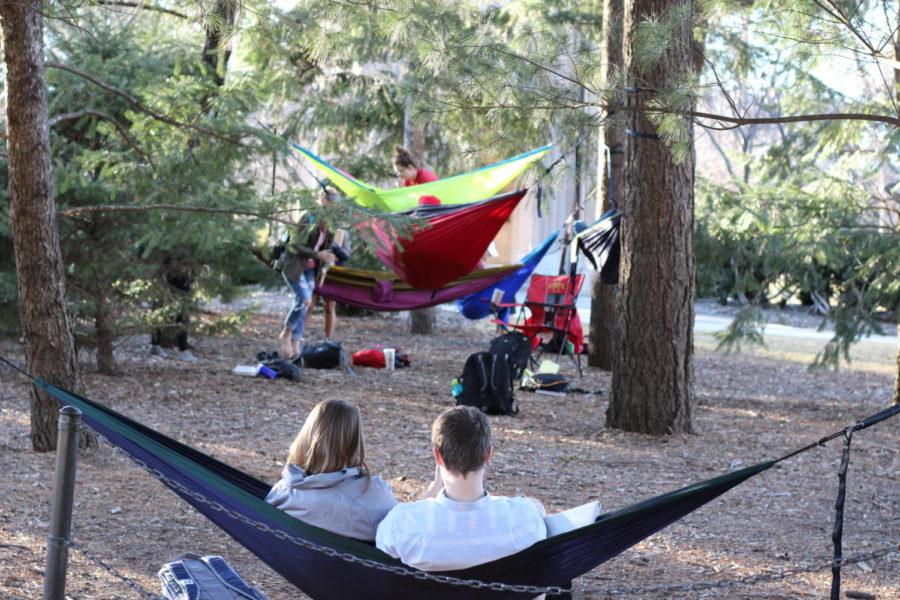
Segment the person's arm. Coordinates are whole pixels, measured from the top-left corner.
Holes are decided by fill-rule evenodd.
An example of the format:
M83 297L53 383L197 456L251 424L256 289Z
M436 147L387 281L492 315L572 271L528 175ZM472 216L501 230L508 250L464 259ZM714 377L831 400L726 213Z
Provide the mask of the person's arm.
M320 251L316 251L311 248L298 244L293 244L292 249L298 257L316 260L330 264L333 264L336 260L335 254L329 250Z
M526 497L527 500L532 503L539 512L542 517L546 517L547 513L545 508L541 502L534 498L530 497Z
M435 464L435 472L434 479L420 497L420 500L424 499L435 498L438 496L444 487L439 466Z
M379 523L376 532L375 544L378 549L395 558L401 558L395 547L396 541L393 531L393 519L390 511L387 516Z
M332 244L332 251L338 262L345 262L350 258L351 246L349 233L344 230L338 230L335 234L334 241Z

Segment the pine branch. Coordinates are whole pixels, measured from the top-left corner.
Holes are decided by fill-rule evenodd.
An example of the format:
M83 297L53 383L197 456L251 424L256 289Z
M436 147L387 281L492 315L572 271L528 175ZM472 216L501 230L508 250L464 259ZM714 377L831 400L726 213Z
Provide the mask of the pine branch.
M146 204L144 205L99 205L76 207L65 209L58 212L60 216L70 217L84 214L100 212L139 212L159 210L170 210L175 211L250 216L284 224L290 226L297 226L294 222L276 217L271 213L262 213L244 210L168 204Z
M107 113L94 109L89 108L55 116L48 121L50 127L67 120L77 120L85 116L94 116L112 123L126 142L155 169L155 165L149 155L141 149L136 140L129 134L128 129L124 124Z
M183 19L191 18L187 15L171 9L143 2L130 1L124 0L119 1L111 0L94 0L92 3L98 6L137 8L143 10L159 12Z
M66 64L53 62L46 62L45 67L66 71L84 79L108 92L123 98L135 109L161 122L180 128L193 130L211 137L243 147L250 147L238 139L226 136L208 128L180 121L158 112L144 105L135 97L130 94L103 81L84 71Z

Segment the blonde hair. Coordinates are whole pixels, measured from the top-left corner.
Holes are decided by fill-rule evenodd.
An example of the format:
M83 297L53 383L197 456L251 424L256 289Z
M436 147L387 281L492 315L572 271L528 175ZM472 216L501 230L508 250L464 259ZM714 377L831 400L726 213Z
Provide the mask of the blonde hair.
M360 415L357 407L351 403L341 400L326 400L318 404L313 408L290 447L287 462L300 467L309 475L338 471L350 467L359 467L362 474L368 475L368 469L365 463L365 454Z

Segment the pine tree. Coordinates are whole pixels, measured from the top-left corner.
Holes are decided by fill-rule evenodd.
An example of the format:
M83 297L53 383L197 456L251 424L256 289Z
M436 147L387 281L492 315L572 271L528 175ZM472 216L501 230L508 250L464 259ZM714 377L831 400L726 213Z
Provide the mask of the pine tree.
M79 382L74 342L66 298L64 271L57 227L50 150L46 88L44 80L44 58L42 1L0 2L0 21L2 25L6 66L7 115L9 147L11 218L11 231L15 252L21 321L25 338L26 366L33 375L69 389L78 390ZM56 444L58 405L52 397L33 386L31 390L31 436L34 450L52 451Z
M625 147L622 235L622 255L617 312L617 332L620 345L614 361L611 398L607 413L607 426L652 434L692 432L694 279L693 244L693 151L689 139L677 154L654 133L654 125L644 109L656 93L674 85L673 77L692 69L692 3L675 0L626 0L623 33L623 67L630 89L627 128L630 136ZM673 35L653 54L640 46L643 21L655 15Z

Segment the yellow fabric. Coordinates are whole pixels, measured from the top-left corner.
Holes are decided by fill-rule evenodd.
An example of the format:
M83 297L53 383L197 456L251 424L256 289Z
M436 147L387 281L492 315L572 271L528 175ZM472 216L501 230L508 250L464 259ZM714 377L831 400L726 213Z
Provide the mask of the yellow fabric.
M341 171L307 149L294 144L294 147L310 160L317 169L328 177L334 185L360 205L377 210L395 212L417 207L420 196L435 196L444 204L463 204L487 199L494 195L533 163L541 159L551 149L549 145L470 172L456 175L433 182L412 186L383 190L367 184Z

